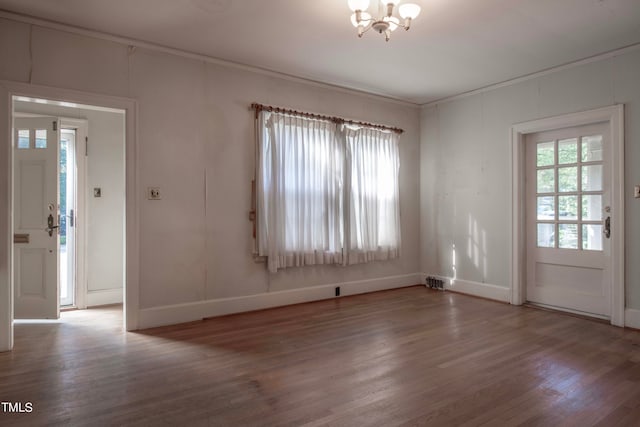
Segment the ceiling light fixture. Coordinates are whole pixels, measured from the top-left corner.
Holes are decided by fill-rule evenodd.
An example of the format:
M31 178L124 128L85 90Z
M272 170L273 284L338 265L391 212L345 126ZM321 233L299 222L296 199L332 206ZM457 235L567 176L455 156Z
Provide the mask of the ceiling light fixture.
M380 0L379 13L381 18L373 18L371 14L366 11L369 6L369 0L347 0L349 8L354 12L351 16L351 22L357 29L359 38L370 29L385 35L385 40L389 41L392 32L399 27L409 30L412 20L416 18L419 14L421 9L419 5L412 3L405 3L400 5L400 0ZM405 23L401 23L397 17L393 16L394 8L398 6L398 13Z

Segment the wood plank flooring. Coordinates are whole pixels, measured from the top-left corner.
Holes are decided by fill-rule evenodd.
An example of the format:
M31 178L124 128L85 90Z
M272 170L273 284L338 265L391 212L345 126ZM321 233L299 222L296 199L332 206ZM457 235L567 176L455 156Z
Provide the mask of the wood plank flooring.
M0 425L35 425L326 426L481 426L592 426L640 426L640 333L558 313L498 303L457 294L438 292L418 286L237 315L133 333L121 333L121 313L118 307L64 313L64 322L16 325L15 351L0 354L0 402L33 402L33 413L15 414L0 413Z

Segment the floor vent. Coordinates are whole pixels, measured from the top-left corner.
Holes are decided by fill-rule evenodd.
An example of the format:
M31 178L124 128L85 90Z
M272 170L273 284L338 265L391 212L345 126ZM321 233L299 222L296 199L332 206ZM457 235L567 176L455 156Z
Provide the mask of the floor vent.
M444 290L444 280L431 276L427 276L426 279L426 284L430 289Z

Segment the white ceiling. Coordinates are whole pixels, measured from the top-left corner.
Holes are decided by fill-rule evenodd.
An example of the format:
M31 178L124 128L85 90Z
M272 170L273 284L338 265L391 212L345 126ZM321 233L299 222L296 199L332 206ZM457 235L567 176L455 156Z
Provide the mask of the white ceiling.
M345 0L20 0L0 0L0 9L143 41L300 77L387 96L420 104L469 91L596 55L640 42L640 0L411 0L422 5L422 11L409 32L398 29L388 43L377 33L369 32L360 40L349 22L350 11Z

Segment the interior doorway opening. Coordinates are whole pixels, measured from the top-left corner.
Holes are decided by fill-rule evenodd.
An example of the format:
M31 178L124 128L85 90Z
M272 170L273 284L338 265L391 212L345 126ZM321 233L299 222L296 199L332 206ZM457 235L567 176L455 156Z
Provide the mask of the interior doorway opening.
M14 150L13 206L36 206L32 216L41 215L42 227L33 229L30 234L37 235L50 231L51 246L56 248L56 257L48 261L56 264L54 269L47 267L45 275L51 275L52 286L28 283L32 276L14 274L14 319L51 319L60 317L60 310L79 309L108 305L123 307L125 286L125 192L125 110L18 96L13 96L14 132L19 132L31 120L47 120L55 122L50 133L56 133L55 175L44 177L45 181L55 179L55 193L44 197L42 206L47 206L48 211L39 212L39 205L29 202L27 192L19 190L23 180L29 176L29 168L21 168ZM56 307L46 312L35 309L22 310L39 299L41 304L50 305L55 303ZM19 264L14 264L14 272L27 271L29 258L17 256ZM14 254L25 248L14 242ZM27 289L43 289L41 293L28 294ZM17 200L15 194L20 194L23 199ZM53 218L47 220L47 213Z
M124 141L125 147L119 161L125 165L125 171L120 178L124 180L125 196L126 205L115 216L121 218L124 212L126 223L123 233L111 233L116 237L126 242L120 246L126 249L126 254L122 255L124 272L119 280L124 283L123 290L118 292L118 297L122 299L123 329L129 331L138 330L140 313L139 304L139 236L137 190L137 146L136 129L137 105L134 99L109 96L69 89L7 81L1 81L0 89L0 134L5 135L0 146L0 169L6 172L0 175L0 216L0 259L0 351L10 351L14 348L15 299L16 287L14 266L13 262L16 255L15 232L13 220L16 208L13 191L13 178L15 174L14 149L19 142L14 132L16 116L15 104L19 101L30 101L37 104L67 107L75 111L81 107L89 110L118 112L118 121L124 121L124 137L120 136L120 142ZM91 303L99 303L114 296L111 292L101 292L98 288ZM98 269L94 274L99 277L103 275L103 270ZM101 259L101 253L96 253L97 258ZM89 185L87 185L87 193L91 193ZM111 211L105 213L109 216L113 216ZM81 269L82 265L77 265L76 269ZM78 280L78 288L83 284ZM94 253L91 249L86 253Z
M610 286L608 293L608 316L612 325L625 326L625 313L624 248L625 244L624 221L624 106L622 104L515 124L511 130L512 168L511 206L512 229L510 258L512 283L511 304L522 305L529 299L527 290L528 270L527 243L560 250L565 246L580 247L595 252L600 244L593 240L589 224L595 229L601 219L606 218L602 228L604 232L611 225L603 242L609 246L606 258L606 270L603 278ZM607 205L601 203L600 192L590 188L592 181L601 172L582 174L580 185L589 189L580 202L581 208L574 216L575 209L554 211L552 220L548 206L551 199L560 206L560 188L554 184L554 191L537 191L536 200L529 212L534 228L529 227L537 236L528 231L526 163L526 139L533 134L602 123L608 127L604 136L610 142L601 148L607 149L608 171L602 178L608 181L610 187ZM588 154L575 163L580 167L601 168L590 149L591 140L583 140L579 151ZM563 164L556 167L554 159L554 164L536 165L536 177L531 176L530 184L538 186L538 177L547 173L544 169L553 170L554 176L561 177L560 169L573 167ZM594 207L605 208L599 219L593 219L589 211ZM560 233L560 224L566 229L575 229L576 233ZM558 147L554 145L553 158L560 158ZM565 141L562 147L574 146L572 142ZM553 228L548 234L544 233L544 227ZM544 141L537 147L544 150ZM576 224L588 225L578 229ZM566 178L568 169L561 174ZM538 233L538 223L542 224ZM541 178L540 183L544 184L545 180ZM554 197L558 192L558 200Z

